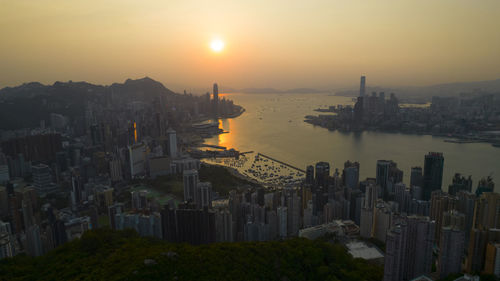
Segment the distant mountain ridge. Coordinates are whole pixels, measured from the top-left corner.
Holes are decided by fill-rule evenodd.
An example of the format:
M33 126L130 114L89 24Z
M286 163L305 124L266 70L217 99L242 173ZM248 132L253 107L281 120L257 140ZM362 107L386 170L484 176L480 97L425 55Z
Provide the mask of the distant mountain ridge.
M66 116L73 120L80 118L85 115L85 107L89 102L101 105L121 103L124 105L134 101L150 101L162 96L167 100L171 97L180 97L181 95L175 93L167 88L162 84L148 77L134 80L128 79L123 83L115 83L111 85L104 86L91 84L86 82L56 82L51 85L46 85L36 82L26 83L16 87L7 87L0 90L0 130L4 129L7 130L36 127L40 124L40 120L50 120L50 114L54 113Z
M500 79L491 80L467 82L445 83L426 86L404 86L396 87L370 86L369 82L366 91L369 95L372 91L379 92L394 93L399 97L407 98L424 99L429 99L433 96L456 96L462 93L481 92L491 93L495 94L496 93L500 94ZM231 88L223 89L224 92L238 92L250 94L283 93L299 93L303 94L308 93L335 93L335 95L342 96L357 97L359 94L359 88L357 87L340 90L329 90L310 88L297 88L285 90L268 87L266 88L247 88L239 89Z
M8 100L14 98L32 98L36 96L43 95L50 96L61 92L65 92L69 95L77 92L80 94L90 93L88 94L104 94L112 92L131 97L137 96L137 98L160 95L174 95L175 93L164 86L163 84L148 77L134 80L132 79L128 79L123 83L115 83L106 86L93 84L86 82L72 82L74 81L62 82L58 81L51 85L44 85L38 82L25 83L19 86L11 87L6 87L0 90L0 99Z

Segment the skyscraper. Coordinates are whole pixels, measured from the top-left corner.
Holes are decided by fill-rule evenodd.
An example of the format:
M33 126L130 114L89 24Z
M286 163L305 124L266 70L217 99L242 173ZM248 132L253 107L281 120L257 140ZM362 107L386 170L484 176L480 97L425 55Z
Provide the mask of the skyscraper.
M40 229L38 225L33 225L26 229L26 251L28 255L33 256L41 256L43 253L42 243L40 233Z
M497 278L500 277L500 244L498 243L493 243L489 242L487 246L485 262L485 268L484 273L489 274L494 274Z
M32 169L33 181L35 189L41 194L45 194L50 192L54 190L56 188L55 187L52 183L52 178L51 171L49 167L49 166L40 163L40 164L33 166Z
M15 253L15 248L12 242L12 241L11 237L9 233L0 231L0 260L4 258L11 257L13 257Z
M433 247L435 242L434 238L436 229L435 223L426 216L410 216L407 218L408 228L408 240L407 238L409 252L407 253L409 261L406 268L408 280L422 275L431 273L432 263Z
M301 216L300 218L301 210L301 198L299 197L295 191L287 196L287 232L289 236L293 236L297 235L300 227Z
M483 178L479 181L478 186L475 192L477 197L481 196L482 193L487 192L493 192L494 190L494 183L490 175L486 178Z
M9 198L7 188L4 186L0 186L0 216L1 218L5 217L9 215Z
M465 216L464 228L465 232L465 245L469 245L470 231L472 229L474 218L474 214L475 204L476 198L474 194L469 192L463 191L457 192L458 201L457 206L457 210Z
M130 173L131 178L135 178L137 176L144 174L145 170L145 160L146 146L142 143L132 145L128 146L129 151Z
M389 228L391 227L393 219L393 214L391 210L389 205L382 201L378 201L376 207L373 212L373 237L380 241L386 241L386 234Z
M111 229L117 229L116 226L116 222L115 220L116 214L121 214L124 210L124 204L122 203L117 203L113 205L108 207L108 213L109 225Z
M4 153L1 152L1 148L0 150L0 184L7 182L10 180L9 171L9 167L7 162L7 158L6 158Z
M433 192L432 191L431 200L430 218L435 221L437 231L435 232L436 237L436 241L439 242L440 240L440 230L443 225L443 214L448 211L456 209L457 202L457 198L449 195L448 193L442 192L441 190L437 190Z
M327 182L330 172L330 167L329 163L325 162L319 162L317 163L316 164L316 177L315 175L316 183L317 185L322 187L327 188Z
M410 183L410 187L417 186L422 187L423 183L422 168L420 167L412 167L411 170Z
M213 112L215 117L218 117L219 104L218 87L217 83L214 83L213 88Z
M480 195L482 196L476 201L474 214L473 227L470 233L468 253L466 268L468 272L482 271L484 268L485 255L488 242L500 242L500 194L487 192Z
M444 158L442 153L434 152L429 152L425 157L423 182L424 186L423 191L423 200L429 200L431 196L432 191L437 190L441 190L443 174Z
M353 163L349 161L348 161L344 163L343 177L344 185L349 188L353 189L357 188L359 181L359 168L360 166L358 162Z
M360 215L360 236L367 238L371 238L373 234L373 226L374 210L378 196L378 186L371 182L366 188L363 204Z
M55 220L52 224L51 226L52 230L52 236L53 242L56 247L63 244L67 242L67 236L64 221L60 220Z
M197 245L202 244L212 243L216 241L215 216L215 212L206 208L202 210L197 208L192 204L179 204L179 208L175 212L176 238L177 242L185 242Z
M395 280L410 280L418 276L430 273L432 262L432 250L434 239L435 226L433 221L430 221L428 217L410 216L400 222L387 232L386 245L386 252L384 270L384 281Z
M405 222L401 222L387 232L386 241L386 248L384 266L384 281L396 281L403 280L404 272L407 261L406 248L407 240L407 225Z
M217 210L215 214L215 220L216 226L215 224L216 232L216 241L219 242L232 242L234 241L233 234L234 230L234 226L231 213L229 210L223 209L225 210Z
M471 192L472 190L472 180L470 175L468 178L463 177L460 173L456 173L453 179L453 183L449 186L448 193L451 195L455 195L460 191L464 191Z
M365 86L366 78L365 76L361 76L360 83L360 91L359 95L360 97L364 97L365 95Z
M314 182L314 167L312 165L308 165L306 169L306 183L309 184L313 184Z
M168 139L168 153L171 158L176 158L177 156L177 142L176 131L171 128L170 127L167 131Z
M184 195L184 201L190 201L195 202L198 180L198 171L194 170L185 170L183 171Z
M279 207L277 208L278 226L278 235L282 238L287 237L287 212L287 207Z
M123 180L122 170L121 163L120 159L118 157L114 157L109 163L109 165L110 177L113 182L117 182Z
M500 228L500 193L493 193L487 192L482 194L476 202L476 208L474 216L475 218L474 223L474 227L479 228L489 229L493 228L498 229Z
M203 208L208 207L208 208L212 207L212 186L210 182L200 182L196 184L195 202L198 208Z
M439 277L444 278L453 273L461 273L461 264L462 256L464 253L464 243L465 235L464 231L456 227L446 226L442 228L440 244L440 250L438 266Z
M219 99L218 94L218 87L217 83L214 83L213 86L213 98L215 103L218 103Z
M392 161L388 160L379 160L377 161L376 172L376 182L381 188L381 190L379 190L381 196L385 198L387 197L388 192L387 188L389 179L389 171Z

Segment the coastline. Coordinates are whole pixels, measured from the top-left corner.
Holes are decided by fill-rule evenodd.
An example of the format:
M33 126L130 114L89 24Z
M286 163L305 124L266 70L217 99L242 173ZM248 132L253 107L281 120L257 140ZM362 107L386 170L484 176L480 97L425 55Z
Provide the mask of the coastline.
M191 121L192 124L202 123L210 120L227 119L231 119L236 118L240 116L245 112L246 112L246 109L239 105L235 105L240 108L239 109L238 112L234 112L230 114L222 115L215 118L213 117L207 117L207 116Z
M325 129L329 131L338 131L342 133L353 133L374 132L409 135L428 136L444 138L443 142L464 144L477 143L487 143L493 145L498 144L499 140L497 139L492 139L482 138L476 135L475 136L461 135L450 134L440 133L436 134L429 132L418 132L416 131L410 132L398 130L388 130L378 129L366 128L359 130L342 130L338 128L330 128L330 127L315 123L314 120L306 117L303 122Z

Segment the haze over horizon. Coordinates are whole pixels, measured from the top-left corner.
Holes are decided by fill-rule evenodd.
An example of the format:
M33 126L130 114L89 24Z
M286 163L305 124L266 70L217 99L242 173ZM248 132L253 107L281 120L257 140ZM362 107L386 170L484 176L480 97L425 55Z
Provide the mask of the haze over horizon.
M500 78L500 35L497 27L500 26L500 1L489 0L476 2L462 0L424 1L317 1L313 4L300 1L247 2L241 1L184 1L175 3L160 1L98 1L26 0L10 1L0 0L0 35L3 39L0 48L0 88L35 81L48 84L58 81L85 81L98 84L109 84L127 79L148 76L177 91L186 88L205 88L215 81L233 88L260 87L272 87L280 89L306 87L323 89L349 87L359 84L359 75L366 75L368 85L393 87L402 86L423 86L444 83L491 80ZM208 45L216 38L223 40L226 48L219 52L213 52Z

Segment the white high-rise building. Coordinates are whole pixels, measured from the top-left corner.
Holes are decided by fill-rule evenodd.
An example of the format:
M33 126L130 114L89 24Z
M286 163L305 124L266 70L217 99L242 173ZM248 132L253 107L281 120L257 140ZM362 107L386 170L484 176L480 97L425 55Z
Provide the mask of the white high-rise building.
M128 146L129 152L130 170L130 174L132 178L137 177L135 176L143 175L145 171L145 162L146 146L142 143L138 143L140 144L136 144Z
M170 127L167 131L168 139L168 153L171 158L176 158L177 156L177 142L176 131L171 128Z

